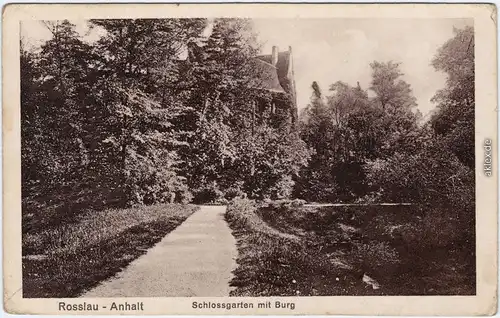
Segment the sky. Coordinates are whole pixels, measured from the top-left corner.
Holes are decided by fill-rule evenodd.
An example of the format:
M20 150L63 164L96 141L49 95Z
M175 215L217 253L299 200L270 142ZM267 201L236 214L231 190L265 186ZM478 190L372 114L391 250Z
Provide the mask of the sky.
M309 102L312 92L310 87L313 81L317 81L325 94L330 85L340 80L355 86L358 81L363 89L369 89L371 74L369 64L374 61L385 62L391 61L400 62L404 80L410 84L418 103L418 108L425 116L436 106L429 101L437 91L445 86L446 75L435 71L431 64L432 59L440 46L453 36L453 27L462 28L467 25L472 25L472 20L460 19L336 19L254 19L254 25L259 41L263 43L262 54L270 54L274 44L284 51L292 46L298 105L299 109L305 107ZM38 46L50 37L50 33L39 21L24 21L21 25L21 35L29 45ZM82 35L87 31L85 21L72 21ZM90 34L86 37L90 39L95 35Z

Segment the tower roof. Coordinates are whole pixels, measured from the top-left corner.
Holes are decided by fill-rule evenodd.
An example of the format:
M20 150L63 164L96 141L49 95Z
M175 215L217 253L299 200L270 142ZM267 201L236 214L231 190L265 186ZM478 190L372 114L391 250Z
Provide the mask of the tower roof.
M254 68L255 72L258 76L255 80L254 86L258 88L264 89L276 92L284 93L285 91L281 85L278 74L277 68L271 64L259 58L253 59Z
M277 74L280 80L286 78L289 66L290 58L290 54L289 50L284 52L279 52L276 67ZM271 65L272 57L271 53L270 55L260 55L255 58L263 61L266 62Z
M276 64L273 65L273 54L256 56L254 60L258 61L267 68L265 74L263 72L262 81L267 82L266 86L270 86L275 87L279 85L281 92L287 92L287 87L290 87L287 84L288 79L287 79L290 61L290 57L291 51L282 52L278 52L276 48L275 57ZM273 52L275 49L273 47Z

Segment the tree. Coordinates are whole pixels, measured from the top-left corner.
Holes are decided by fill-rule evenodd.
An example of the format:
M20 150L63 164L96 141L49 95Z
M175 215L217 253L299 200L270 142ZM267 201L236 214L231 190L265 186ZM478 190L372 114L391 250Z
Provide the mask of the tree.
M378 201L401 202L414 202L423 213L421 220L408 228L409 233L401 233L408 238L413 237L415 241L427 240L424 246L445 246L449 248L451 243L470 254L474 252L475 175L474 168L474 81L473 28L467 27L461 30L454 30L455 36L444 44L438 51L433 61L434 67L447 73L447 82L445 88L437 92L433 100L438 103L437 108L430 121L408 134L403 143L389 156L369 161L365 168L371 191L370 199ZM400 116L401 121L398 126L402 128L413 121ZM470 265L473 271L474 266L473 261Z
M368 150L368 143L372 142L370 132L373 121L363 121L363 117L370 113L371 106L366 91L362 90L360 86L354 87L340 81L330 86L330 95L323 98L318 84L314 82L312 86L313 92L311 99L311 103L302 114L301 122L301 136L308 146L314 150L308 167L304 169L301 173L296 191L298 195L312 200L321 201L348 200L364 191L362 186L363 178L361 167L366 154L364 150Z
M312 86L313 92L310 104L302 114L301 123L301 136L308 146L314 150L309 166L302 172L297 191L301 196L322 201L353 200L367 194L370 190L370 183L366 175L366 164L372 161L390 158L397 152L413 151L419 147L419 113L412 110L416 105L416 99L412 94L410 85L401 79L402 73L399 69L399 64L391 62L386 63L374 62L370 64L372 71L372 85L370 89L375 92L375 98L369 98L367 92L360 87L359 83L354 87L341 81L334 82L330 87L328 96L323 96L318 84L314 82Z
M28 147L26 154L32 153L44 158L37 163L25 161L26 183L34 182L43 184L46 189L69 186L83 175L86 162L86 151L82 144L82 127L79 123L80 112L85 106L85 96L89 95L87 80L87 71L89 60L89 46L85 44L75 30L75 26L67 21L42 22L52 34L52 38L42 45L40 54L23 51L21 60L22 110L24 127L23 131L24 147Z
M375 61L369 65L372 69L372 80L370 89L376 94L372 102L383 109L382 116L378 117L377 125L381 131L380 142L382 143L381 148L383 152L382 157L389 157L397 151L412 151L419 128L419 123L422 117L421 113L413 108L417 107L416 99L413 95L411 86L401 78L404 74L400 71L400 63L395 63L391 61L384 63Z
M432 62L435 69L447 73L447 78L446 87L438 92L432 99L438 104L437 110L433 115L431 119L432 126L438 135L443 136L446 140L447 147L456 154L459 160L472 169L475 165L474 144L474 118L475 96L474 92L475 86L474 57L474 31L472 27L467 27L463 29L454 29L455 36L444 44L438 51Z
M43 98L39 80L41 73L38 67L37 55L26 50L21 42L20 68L21 90L21 156L23 188L23 194L26 195L33 186L39 183L41 179L50 179L45 177L51 165L47 162L50 157L47 152L47 147L42 147L44 138L46 138L44 130L44 121L42 115L42 110L38 102Z
M349 115L367 107L368 97L367 93L360 88L359 81L357 87L352 87L346 83L339 81L330 86L329 91L333 94L328 97L328 104L333 113L335 124L340 127L344 126Z
M400 63L395 63L391 61L384 63L375 61L370 64L372 71L372 79L370 88L376 95L375 99L384 111L386 107L408 109L413 109L416 105L416 99L413 95L409 84L400 78L404 75L400 69Z
M104 114L97 146L109 160L108 166L118 172L115 186L126 203L152 203L174 198L176 193L188 197L183 180L177 173L180 162L178 155L179 148L186 145L181 139L184 133L172 125L176 118L186 112L187 107L182 100L184 92L177 92L176 88L182 80L179 74L179 56L183 49L192 38L199 36L205 25L205 21L200 19L162 19L158 20L140 19L138 20L91 20L91 25L102 28L105 33L94 46L100 59L95 62L99 69L101 100L94 105L102 109L99 114Z
M216 19L212 22L212 30L208 37L189 44L189 58L187 66L190 77L188 86L190 87L187 103L191 108L180 118L178 124L184 126L191 132L186 140L188 146L181 151L181 156L186 164L183 174L187 179L190 187L196 192L200 193L198 200L205 200L205 197L214 197L207 192L225 191L231 185L224 181L227 177L229 165L236 160L236 152L235 135L245 134L251 126L252 103L260 96L266 94L252 88L252 84L256 76L252 61L258 49L250 20L242 19Z
M99 29L99 39L91 42L84 41L69 21L45 22L52 35L39 54L23 50L21 56L22 111L23 121L23 186L37 184L48 194L61 194L61 201L67 202L66 211L115 205L147 204L169 200L189 200L191 190L197 195L211 189L219 196L231 191L236 185L253 197L283 197L289 194L299 167L304 165L308 155L303 144L291 129L275 118L284 115L278 111L269 118L255 118L256 103L286 102L287 97L261 88L256 81L260 79L253 60L259 49L250 19L121 19L89 20L89 29ZM260 183L256 182L257 174L265 179Z

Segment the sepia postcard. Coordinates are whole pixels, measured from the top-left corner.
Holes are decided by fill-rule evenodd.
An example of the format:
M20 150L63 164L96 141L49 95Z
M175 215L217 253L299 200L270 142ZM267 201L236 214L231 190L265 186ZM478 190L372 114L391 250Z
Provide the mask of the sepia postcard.
M493 315L497 312L497 227L498 181L496 6L487 4L11 4L3 9L3 254L4 308L12 314L99 315L412 315L436 316Z

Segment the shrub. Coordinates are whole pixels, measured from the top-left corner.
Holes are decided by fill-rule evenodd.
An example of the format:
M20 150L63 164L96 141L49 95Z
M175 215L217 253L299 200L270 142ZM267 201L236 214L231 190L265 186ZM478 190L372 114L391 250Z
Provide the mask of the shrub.
M400 239L409 249L417 252L431 249L447 247L461 240L461 238L464 234L456 229L460 229L459 221L455 218L450 217L440 211L435 211L433 210L418 221L403 224L394 229L391 234L393 238Z
M400 263L400 259L397 251L386 242L371 241L367 243L361 242L354 242L354 246L351 257L353 263L364 272L367 272L377 277L381 277L395 273Z
M252 199L283 199L291 196L295 182L291 177L298 174L301 167L307 166L307 161L309 157L309 152L304 143L297 134L284 128L276 129L264 125L256 128L255 134L250 135L240 134L236 147L238 155L233 163L233 170L240 172L234 179L244 181L243 191Z
M230 187L224 191L224 198L229 201L234 199L237 198L244 198L246 197L246 193L242 190L244 182L242 181L237 181L233 183L231 187Z
M186 186L185 188L181 189L179 189L176 193L176 199L177 197L179 198L175 201L178 202L185 204L191 203L194 197L193 195Z
M286 175L279 178L278 178L277 182L271 185L267 191L268 192L264 195L267 197L280 200L280 199L284 199L290 197L292 193L293 189L294 183L290 175Z
M194 202L201 203L212 203L219 202L224 196L224 194L220 189L216 181L213 181L193 191L194 193Z
M460 162L452 152L446 151L447 147L443 140L436 139L415 153L397 153L391 158L384 160L375 160L367 165L367 174L372 186L378 193L379 200L394 202L413 202L419 205L419 213L423 218L404 222L399 222L400 226L393 235L397 235L407 248L411 251L422 251L429 248L442 248L454 245L461 248L470 249L474 246L461 244L465 242L474 242L475 230L475 172Z
M390 202L414 202L419 203L428 202L434 205L453 207L464 210L470 209L474 204L474 171L463 165L454 154L444 151L446 147L441 140L433 142L417 153L397 153L387 159L378 159L367 163L365 168L369 182L378 199Z
M226 213L226 217L230 223L236 228L241 229L251 228L251 220L254 219L254 221L256 216L254 212L256 211L255 202L252 200L235 198L228 205Z

